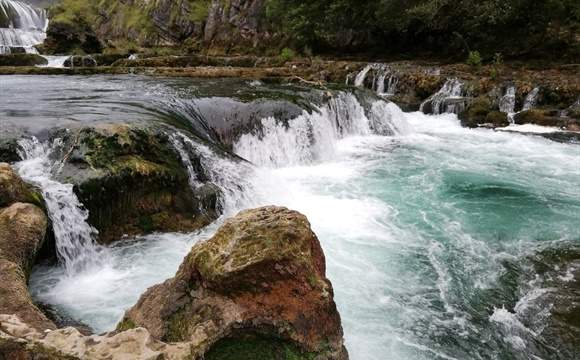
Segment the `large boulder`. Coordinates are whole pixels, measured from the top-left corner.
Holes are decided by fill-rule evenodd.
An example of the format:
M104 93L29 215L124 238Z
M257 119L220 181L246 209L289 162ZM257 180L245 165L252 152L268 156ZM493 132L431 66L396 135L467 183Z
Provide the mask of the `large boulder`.
M344 346L340 317L333 299L332 285L325 275L325 259L319 242L306 217L297 212L277 207L266 207L242 212L226 222L211 239L195 246L180 267L175 277L149 289L126 314L118 329L127 329L139 326L146 328L157 339L172 342L189 342L198 354L205 354L205 359L240 359L263 358L296 359L348 359Z
M193 191L189 183L188 173L170 142L167 133L159 128L138 126L133 124L102 124L68 131L55 135L63 139L62 152L57 155L64 164L56 179L62 182L73 184L80 201L89 211L89 223L99 230L99 242L108 243L119 239L124 235L144 234L159 231L192 231L209 224L220 215L219 199L220 195L219 190L204 177L203 170L198 160L194 165L199 178L206 184Z

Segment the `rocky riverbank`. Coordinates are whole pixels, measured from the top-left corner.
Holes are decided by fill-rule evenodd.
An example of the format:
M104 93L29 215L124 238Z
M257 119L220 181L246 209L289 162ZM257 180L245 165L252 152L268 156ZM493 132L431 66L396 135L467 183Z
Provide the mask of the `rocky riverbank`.
M0 355L7 359L35 359L39 356L49 359L151 359L155 358L180 359L252 359L261 358L300 359L348 359L343 343L340 317L334 304L332 286L325 276L325 259L318 240L303 215L283 208L270 207L245 211L225 223L211 239L193 248L174 278L150 289L128 313L115 332L101 335L84 335L75 328L58 329L33 303L26 287L28 270L44 240L47 229L47 216L34 204L15 202L39 199L32 189L23 183L7 164L1 164L0 175L5 209L0 210L0 265L3 270L0 288Z

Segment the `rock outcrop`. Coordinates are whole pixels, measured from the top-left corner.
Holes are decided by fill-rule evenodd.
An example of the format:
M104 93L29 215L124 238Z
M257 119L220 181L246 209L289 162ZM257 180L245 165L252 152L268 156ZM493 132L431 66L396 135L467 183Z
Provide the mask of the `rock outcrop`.
M35 306L28 292L27 283L29 270L44 241L47 228L48 219L42 209L30 202L37 203L40 197L15 174L7 164L0 164L0 313L7 313L17 315L32 327L40 331L47 329L54 329L55 325Z
M193 191L189 185L188 174L175 151L169 142L167 134L159 128L138 126L133 124L103 124L92 127L85 127L62 133L63 145L59 160L63 160L63 166L57 177L62 183L72 183L80 200L89 211L89 223L99 230L99 242L108 243L119 239L124 235L146 234L155 231L193 231L208 224L220 215L219 189L209 183ZM203 170L198 162L197 171L201 180L208 181L203 176Z
M96 360L101 359L123 360L128 359L204 359L208 360L243 359L282 359L286 360L327 359L347 360L348 355L344 347L340 318L334 302L332 286L325 276L325 260L321 247L306 218L298 213L284 208L267 207L243 212L225 223L211 239L195 246L182 264L175 277L148 290L120 323L117 331L106 334L88 336L71 327L57 330L48 323L42 324L27 313L5 306L0 307L0 359Z
M40 332L14 315L0 315L0 359L37 360L100 360L104 359L117 360L155 360L159 359L176 360L192 359L189 344L165 344L153 339L147 331L141 328L126 331L116 334L85 336L75 329L70 327L46 332Z
M348 356L344 347L340 319L333 298L332 286L325 276L325 260L321 247L306 218L299 213L283 208L268 207L242 212L224 224L211 239L195 246L180 267L175 277L149 289L134 307L128 311L118 328L123 329L141 326L149 330L156 339L173 342L189 342L200 354L207 353L206 359L230 359L284 352L296 357L286 356L281 359L346 359Z

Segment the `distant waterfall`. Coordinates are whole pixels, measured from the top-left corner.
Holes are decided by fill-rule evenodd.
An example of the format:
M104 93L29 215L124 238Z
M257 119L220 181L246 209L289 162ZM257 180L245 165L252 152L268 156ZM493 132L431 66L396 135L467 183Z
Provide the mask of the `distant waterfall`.
M48 27L48 19L46 10L35 8L23 2L12 0L0 0L0 54L9 54L15 52L38 53L34 46L44 43L46 36L46 31Z
M460 113L464 108L464 84L459 80L454 78L452 79L448 79L440 90L434 94L421 104L420 109L421 112L427 112L436 115L444 113ZM431 105L431 111L427 111L427 106Z
M522 110L523 111L531 110L531 109L535 107L540 89L539 87L536 87L526 96Z
M402 111L394 104L383 101L375 101L367 114L354 95L347 93L341 93L326 104L316 109L311 113L305 111L302 115L285 123L270 117L261 120L261 128L253 133L242 135L234 145L234 152L240 156L259 166L275 167L301 165L332 159L335 154L337 140L350 136L356 136L376 134L389 135L405 133L407 128Z
M373 64L370 64L364 67L356 76L354 82L354 86L359 87L364 87L368 76L372 71L373 77L371 87L378 95L385 96L391 96L395 94L399 80L397 76L389 66L384 64L377 63ZM347 77L347 85L349 81Z
M513 115L515 114L516 94L516 90L515 86L511 85L506 88L504 96L500 99L499 108L500 111L508 114L508 118L510 118L510 122L513 122Z
M40 142L34 137L19 140L19 154L23 160L16 165L19 174L24 180L37 186L41 189L53 227L55 237L57 254L59 259L69 274L80 272L91 265L99 262L101 258L101 250L94 240L97 234L97 230L90 226L87 221L89 215L74 193L72 184L63 184L52 179L52 173L54 164L49 157L53 148ZM59 140L55 140L53 147L60 145Z

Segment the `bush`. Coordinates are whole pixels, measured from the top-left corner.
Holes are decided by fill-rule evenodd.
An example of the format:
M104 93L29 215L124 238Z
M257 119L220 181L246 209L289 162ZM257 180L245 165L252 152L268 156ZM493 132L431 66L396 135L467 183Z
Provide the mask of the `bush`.
M480 53L477 51L470 51L467 59L466 63L471 66L477 67L481 66L482 62L482 59Z
M283 62L285 62L290 61L294 59L296 55L294 51L293 50L288 48L283 48L279 56L280 60Z

